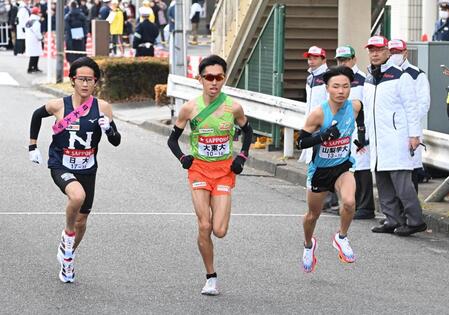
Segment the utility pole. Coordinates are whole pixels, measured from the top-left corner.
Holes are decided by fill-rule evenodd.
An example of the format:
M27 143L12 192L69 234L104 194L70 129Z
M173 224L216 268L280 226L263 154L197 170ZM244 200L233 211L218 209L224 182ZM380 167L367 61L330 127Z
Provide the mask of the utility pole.
M186 46L185 42L184 31L184 4L185 0L177 0L175 6L175 20L173 56L173 73L182 76L186 76L186 62L185 58L186 54L184 50Z
M52 61L52 42L51 17L51 5L52 1L48 0L47 3L47 82L50 83L52 82L52 75L51 71Z
M186 40L184 27L185 25L184 18L185 10L184 8L186 0L177 0L175 6L175 28L173 34L173 39L174 45L170 44L170 59L172 62L170 70L171 73L182 76L187 76L186 47ZM175 99L175 103L174 113L176 117L183 102L183 101L179 99Z
M56 83L60 83L63 82L64 68L64 1L57 1L56 4L56 47L57 51L56 58Z

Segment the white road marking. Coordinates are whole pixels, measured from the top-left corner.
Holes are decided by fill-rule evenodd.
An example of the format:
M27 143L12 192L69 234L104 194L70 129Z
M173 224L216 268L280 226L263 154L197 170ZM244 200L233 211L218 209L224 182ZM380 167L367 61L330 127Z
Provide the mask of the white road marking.
M6 85L19 86L19 84L9 73L5 72L0 72L0 85Z
M192 212L193 213L157 212L93 212L89 215L98 216L137 216L193 216L196 214ZM231 216L252 217L304 217L304 214L286 214L266 213L268 214L260 213L232 213ZM25 216L54 215L65 215L65 212L0 212L0 215L21 215ZM319 217L332 218L338 218L340 216L323 214ZM376 220L377 219L385 218L382 216L376 216Z

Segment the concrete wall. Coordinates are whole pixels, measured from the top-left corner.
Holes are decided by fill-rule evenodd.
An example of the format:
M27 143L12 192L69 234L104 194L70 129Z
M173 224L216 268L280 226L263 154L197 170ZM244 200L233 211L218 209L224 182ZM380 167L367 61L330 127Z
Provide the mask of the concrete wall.
M360 69L365 72L365 70L368 64L368 60L367 53L364 47L370 35L371 23L371 0L360 0L356 1L350 0L339 0L338 15L338 45L350 45L356 50L357 63ZM357 15L353 13L357 11Z

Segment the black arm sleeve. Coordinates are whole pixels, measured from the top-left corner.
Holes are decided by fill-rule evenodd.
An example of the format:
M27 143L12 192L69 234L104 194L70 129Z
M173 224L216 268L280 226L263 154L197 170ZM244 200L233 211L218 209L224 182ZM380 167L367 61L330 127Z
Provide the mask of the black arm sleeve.
M322 141L321 136L318 132L316 135L312 135L312 134L302 129L301 129L299 133L298 144L298 149L304 149L309 148L321 143Z
M175 125L171 133L167 142L168 145L173 154L175 155L178 160L180 160L183 155L184 155L180 148L179 143L178 141L180 137L184 130L180 128Z
M248 157L250 145L251 145L253 134L253 130L249 123L248 119L247 122L241 128L241 129L243 132L243 139L241 151L246 157Z
M41 127L42 119L53 115L47 112L44 104L44 106L41 107L35 110L32 116L30 127L30 139L32 139L37 140L39 132Z
M361 103L361 107L357 117L356 119L356 123L358 128L361 127L365 127L364 121L364 117L363 104L364 103L360 102Z
M114 146L118 146L120 144L121 140L121 135L118 131L114 121L111 121L110 125L111 127L107 132L106 134L109 142Z

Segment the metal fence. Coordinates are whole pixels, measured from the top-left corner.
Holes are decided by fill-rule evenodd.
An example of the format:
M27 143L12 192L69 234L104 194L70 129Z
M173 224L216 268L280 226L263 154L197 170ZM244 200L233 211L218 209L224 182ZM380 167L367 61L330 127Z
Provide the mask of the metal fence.
M258 92L275 96L283 96L284 51L284 34L285 12L285 6L280 4L275 4L271 11L256 43L248 58L237 83L237 87L243 89ZM274 149L279 149L281 145L280 142L280 126L263 120L252 118L250 121L257 134L266 135L272 137Z
M0 46L4 46L8 45L9 41L9 33L8 35L9 25L6 23L1 23L0 26Z

